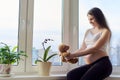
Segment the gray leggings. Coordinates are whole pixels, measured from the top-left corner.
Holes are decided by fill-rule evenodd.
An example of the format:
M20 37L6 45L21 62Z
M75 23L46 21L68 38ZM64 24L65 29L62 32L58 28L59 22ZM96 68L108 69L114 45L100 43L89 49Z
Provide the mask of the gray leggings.
M93 63L88 65L84 65L74 69L67 73L67 80L103 80L107 77L112 73L112 65L110 61L108 56L104 56L106 57L103 57L99 59Z

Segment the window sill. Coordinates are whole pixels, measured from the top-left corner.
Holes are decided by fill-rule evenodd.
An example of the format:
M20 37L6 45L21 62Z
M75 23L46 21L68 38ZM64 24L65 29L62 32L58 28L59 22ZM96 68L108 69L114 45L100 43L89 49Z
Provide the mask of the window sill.
M0 80L66 80L66 75L64 74L60 74L56 75L46 76L41 76L41 77L37 75L14 75L10 77L0 77ZM120 75L112 75L106 79L104 80L120 80Z
M41 76L41 77L37 75L15 75L14 77L14 75L10 77L0 77L0 80L65 80L66 76L65 78L65 74L60 74L58 75L45 76Z
M120 80L120 74L114 75L113 73L111 76L104 80Z

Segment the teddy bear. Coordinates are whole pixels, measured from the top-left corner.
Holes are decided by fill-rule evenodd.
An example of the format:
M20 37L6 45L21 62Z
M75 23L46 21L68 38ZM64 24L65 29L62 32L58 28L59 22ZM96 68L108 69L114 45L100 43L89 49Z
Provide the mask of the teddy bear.
M62 43L62 44L59 45L59 50L62 62L68 62L74 64L78 62L78 58L76 58L76 57L72 59L66 60L66 57L70 55L70 51L69 53L68 50L70 47L67 45Z

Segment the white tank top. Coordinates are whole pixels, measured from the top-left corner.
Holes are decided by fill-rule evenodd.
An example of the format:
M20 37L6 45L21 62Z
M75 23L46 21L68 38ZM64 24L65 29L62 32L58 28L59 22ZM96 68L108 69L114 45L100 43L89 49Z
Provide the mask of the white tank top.
M89 30L86 35L85 37L85 41L87 48L88 48L92 47L97 40L101 37L102 32L99 32L95 34L92 33L91 30ZM106 53L107 44L106 42L106 44L102 46L100 50L105 51Z

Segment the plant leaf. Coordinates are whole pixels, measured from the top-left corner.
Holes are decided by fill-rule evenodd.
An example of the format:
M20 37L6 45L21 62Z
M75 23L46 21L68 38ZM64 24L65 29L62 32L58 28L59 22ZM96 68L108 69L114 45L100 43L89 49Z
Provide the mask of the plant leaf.
M59 55L57 54L53 54L49 56L46 60L46 63L48 61L54 56Z
M48 46L47 49L46 48L43 56L43 60L45 63L48 55L48 53L49 51L51 47L52 46Z
M41 60L37 60L39 59L35 60L35 64L37 64L37 62L44 62Z
M18 47L19 46L15 46L14 48L13 46L12 52L16 52L15 51Z

